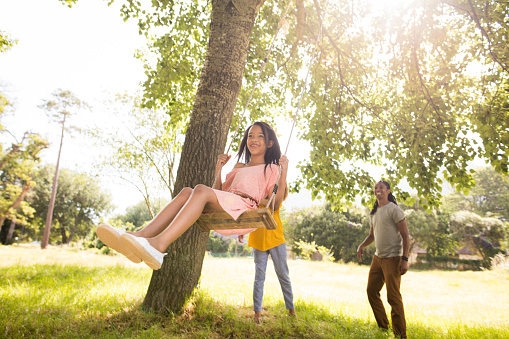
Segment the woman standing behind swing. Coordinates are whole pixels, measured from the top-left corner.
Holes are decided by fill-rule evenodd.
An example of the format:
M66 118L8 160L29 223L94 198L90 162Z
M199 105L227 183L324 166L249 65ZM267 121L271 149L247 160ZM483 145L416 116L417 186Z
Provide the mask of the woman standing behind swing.
M191 188L186 187L148 223L146 227L136 232L126 232L122 229L114 228L108 225L100 225L96 231L98 236L106 245L123 254L132 261L138 263L143 261L155 271L161 267L165 253L167 247L195 223L202 213L219 212L226 211L235 221L244 211L257 208L260 201L271 193L279 175L279 164L281 168L281 174L279 180L280 187L285 187L288 167L288 160L285 155L281 156L280 146L273 128L265 122L257 122L247 128L239 148L238 159L244 158L245 163L237 163L232 171L227 175L224 183L219 179L213 189L201 184ZM219 156L216 168L216 177L220 177L221 168L230 159L229 155L224 154ZM275 205L277 209L283 200L284 189L280 189L275 196ZM236 234L247 233L252 230L237 230Z
M268 230L264 228L257 229L249 235L248 245L253 248L255 267L255 278L253 288L253 299L254 319L256 323L261 323L261 318L264 283L265 282L267 262L270 255L282 290L286 309L288 310L289 316L296 316L293 299L293 295L288 266L287 261L287 253L286 244L283 227L280 217L280 206L274 211L273 216L278 228L274 230ZM287 198L289 187L285 184L283 200ZM267 205L269 199L262 199L262 205ZM243 235L239 235L239 241L243 243Z

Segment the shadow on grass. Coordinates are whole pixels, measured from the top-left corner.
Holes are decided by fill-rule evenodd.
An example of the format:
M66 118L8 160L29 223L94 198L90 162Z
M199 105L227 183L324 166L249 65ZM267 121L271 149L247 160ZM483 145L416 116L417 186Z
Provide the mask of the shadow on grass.
M371 324L353 319L347 319L319 308L312 304L301 304L296 306L299 313L297 318L289 317L282 303L264 308L263 320L259 325L253 321L251 308L246 306L238 307L226 306L220 302L215 302L208 298L197 294L180 315L163 315L150 312L143 312L139 306L132 310L126 312L122 311L110 317L93 321L82 319L74 322L73 327L80 330L87 330L93 337L97 337L176 338L343 338L387 338L391 336L388 332L382 331Z

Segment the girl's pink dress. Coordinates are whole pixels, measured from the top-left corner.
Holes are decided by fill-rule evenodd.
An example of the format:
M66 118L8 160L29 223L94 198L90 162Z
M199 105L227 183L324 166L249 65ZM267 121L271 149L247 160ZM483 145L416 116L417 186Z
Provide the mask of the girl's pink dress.
M263 199L271 194L270 189L276 182L279 174L279 165L272 164L267 167L263 164L249 167L234 168L231 172L227 174L225 181L222 185L222 190L213 190L222 208L235 220L243 213L248 210L258 208L258 203ZM216 230L216 232L223 235L243 235L253 231L257 228L249 229ZM249 198L244 197L249 196Z

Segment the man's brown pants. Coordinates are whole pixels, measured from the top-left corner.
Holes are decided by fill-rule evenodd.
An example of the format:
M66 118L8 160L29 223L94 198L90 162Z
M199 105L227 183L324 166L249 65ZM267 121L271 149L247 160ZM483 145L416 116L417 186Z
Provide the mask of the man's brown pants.
M391 310L392 328L395 335L403 338L407 338L406 331L406 324L402 297L400 292L401 276L399 269L401 257L380 258L374 255L369 272L367 290L368 299L374 313L378 326L385 329L389 329L389 323L383 303L380 297L380 292L385 282L386 286L388 302L391 306Z

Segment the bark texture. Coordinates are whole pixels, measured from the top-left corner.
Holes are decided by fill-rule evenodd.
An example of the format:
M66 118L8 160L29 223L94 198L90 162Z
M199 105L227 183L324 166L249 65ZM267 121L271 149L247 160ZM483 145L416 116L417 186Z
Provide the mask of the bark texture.
M10 227L9 227L6 239L4 243L4 245L8 245L9 242L12 238L16 224L16 220L13 218L11 221ZM1 225L4 223L0 224Z
M213 0L212 7L209 42L205 60L183 148L174 191L177 194L183 187L193 187L200 183L210 186L214 179L214 170L218 155L224 152L228 131L242 82L252 28L258 12L264 0ZM197 285L200 277L208 237L208 233L202 233L195 224L169 247L161 270L154 271L143 305L147 309L158 311L179 313L188 297Z

